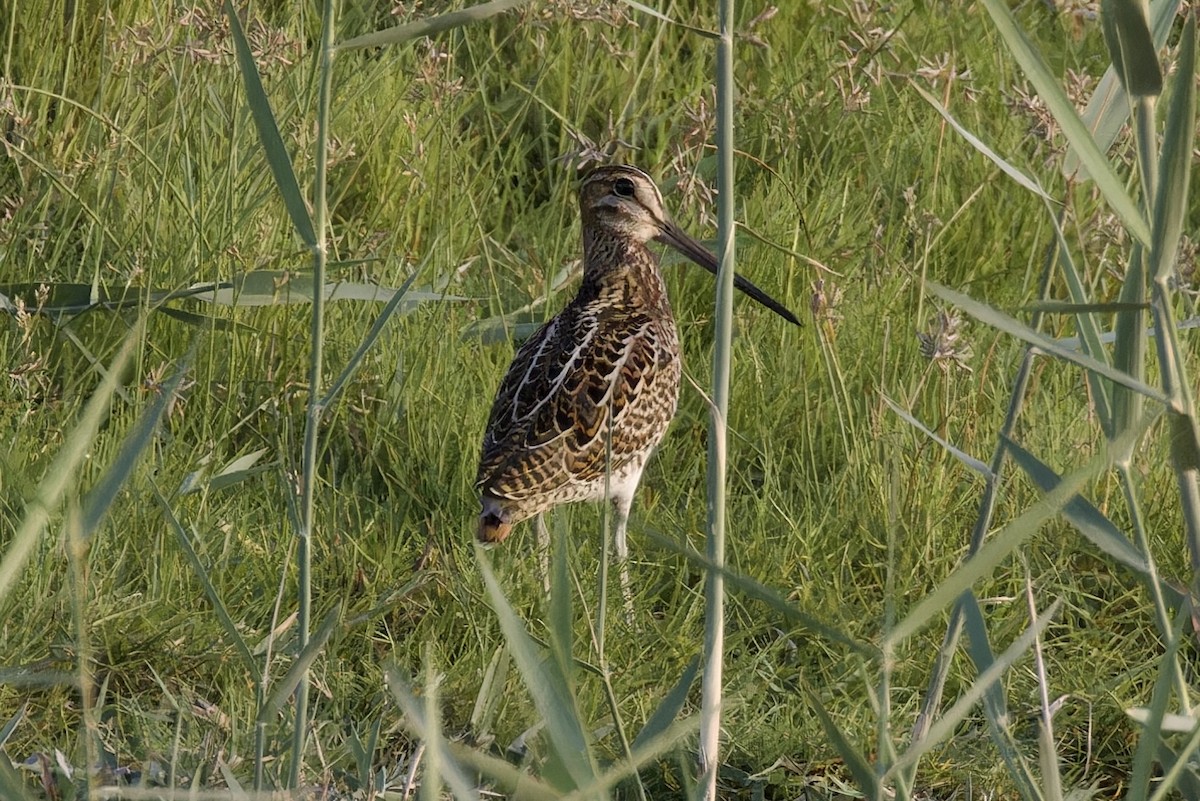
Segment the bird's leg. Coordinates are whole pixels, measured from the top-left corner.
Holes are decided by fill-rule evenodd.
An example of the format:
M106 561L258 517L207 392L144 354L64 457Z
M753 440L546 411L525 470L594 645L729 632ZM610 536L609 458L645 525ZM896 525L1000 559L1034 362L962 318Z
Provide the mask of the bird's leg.
M633 497L631 493L627 495L619 495L612 498L615 516L614 546L619 569L622 598L624 603L627 623L633 628L636 620L634 613L633 599L628 562L627 523Z
M543 513L539 513L536 517L535 525L537 536L538 559L544 590L548 595L550 591L550 557L551 541Z

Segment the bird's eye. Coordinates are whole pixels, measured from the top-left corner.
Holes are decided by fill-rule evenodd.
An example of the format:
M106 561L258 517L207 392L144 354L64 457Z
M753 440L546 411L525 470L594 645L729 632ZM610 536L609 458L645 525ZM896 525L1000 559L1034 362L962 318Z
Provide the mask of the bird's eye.
M633 197L635 193L635 186L632 180L625 178L619 178L614 182L613 189L618 196L629 198Z

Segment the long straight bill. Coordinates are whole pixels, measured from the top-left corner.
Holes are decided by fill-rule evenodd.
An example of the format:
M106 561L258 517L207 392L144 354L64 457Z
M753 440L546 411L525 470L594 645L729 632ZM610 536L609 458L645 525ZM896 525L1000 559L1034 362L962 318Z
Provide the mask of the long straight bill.
M718 270L718 262L715 256L696 240L678 227L672 220L662 222L662 231L657 240L674 248L689 259L715 276ZM793 324L800 325L799 321L792 312L741 275L734 273L734 286L759 303Z

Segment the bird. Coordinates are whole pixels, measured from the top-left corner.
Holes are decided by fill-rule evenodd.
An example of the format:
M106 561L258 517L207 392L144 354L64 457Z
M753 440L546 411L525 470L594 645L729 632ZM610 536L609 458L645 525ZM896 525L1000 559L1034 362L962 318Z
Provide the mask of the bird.
M517 524L564 503L610 499L614 509L614 546L629 607L627 523L633 499L648 459L663 438L677 409L682 369L679 336L656 255L649 243L666 244L715 276L718 266L717 258L673 221L651 176L629 164L597 167L583 178L579 190L583 252L583 278L573 299L520 347L497 390L484 433L475 487L481 500L477 537L485 546L503 542ZM738 274L734 286L793 324L801 324L789 310Z

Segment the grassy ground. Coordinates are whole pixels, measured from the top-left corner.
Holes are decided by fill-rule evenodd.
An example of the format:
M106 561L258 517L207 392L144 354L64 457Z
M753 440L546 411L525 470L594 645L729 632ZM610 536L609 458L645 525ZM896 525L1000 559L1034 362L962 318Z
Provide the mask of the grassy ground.
M942 306L922 291L925 276L1016 313L1032 299L1050 231L1044 207L963 143L912 87L926 87L990 145L1060 194L1057 140L980 10L961 4L860 4L786 3L772 18L743 3L738 61L739 269L795 310L820 307L800 330L739 299L731 419L730 564L846 634L868 642L945 578L964 555L983 485L977 475L895 415L885 395L963 450L986 460L994 447L1020 349L1012 340L963 319L951 352L931 362L915 334L936 332ZM416 271L416 285L470 299L424 303L391 324L327 419L313 563L316 616L345 603L344 622L314 665L314 732L306 776L348 791L362 772L352 744L380 722L383 745L366 763L390 771L412 749L382 683L382 665L392 660L413 674L438 667L446 730L506 746L537 720L515 673L486 725L471 719L485 669L503 640L472 553L475 457L493 392L515 349L504 323L542 320L565 302L579 257L575 173L596 147L652 171L685 227L711 236L712 54L704 39L623 6L558 0L407 46L345 53L336 64L331 189L335 275L397 287ZM64 680L82 647L71 604L81 601L103 741L112 763L204 787L248 780L257 694L153 493L165 495L237 628L277 679L294 655L294 535L287 496L295 485L307 397L308 307L225 308L192 301L173 305L216 320L196 326L154 312L67 504L84 496L178 362L193 353L184 391L88 550L84 574L72 574L60 509L0 607L0 722L18 719L3 749L15 761L58 750L83 765L78 691ZM210 9L137 2L81 6L65 22L56 3L17 0L5 15L0 112L8 140L0 171L0 272L5 282L101 283L113 289L178 289L256 269L303 271L309 265L271 180L246 103L224 19ZM1043 643L1063 770L1071 783L1119 795L1131 760L1134 729L1123 710L1147 701L1162 648L1142 585L1057 521L977 587L997 650L1028 626L1027 581L1040 608L1065 600ZM730 797L833 797L847 776L814 713L812 693L861 747L874 742L876 666L735 593L729 610L726 791ZM699 393L686 387L677 420L647 472L632 518L637 629L615 624L606 648L623 719L644 721L698 650L703 627L702 571L647 534L703 548L706 411ZM8 377L0 381L0 547L6 544L137 314L128 310L57 318L13 316L0 330ZM315 87L309 53L320 23L307 5L257 3L245 23L303 187L310 182ZM1039 361L1020 441L1060 472L1078 466L1101 442L1079 371ZM979 714L923 762L917 786L934 797L1013 792ZM1107 64L1097 21L1030 2L1018 14L1080 102ZM690 377L709 385L712 280L678 265L666 267ZM1142 462L1153 545L1166 575L1185 571L1181 521L1164 455L1152 441ZM1116 231L1084 188L1068 206L1097 299L1116 296ZM934 625L904 644L891 673L890 724L901 734L911 728L943 630ZM531 525L491 556L512 601L537 634L546 610ZM551 525L569 528L581 607L594 604L600 513L590 506L560 510ZM361 343L380 306L349 301L330 305L325 350L332 377ZM357 5L342 12L340 39L444 9L441 2ZM1038 685L1028 658L1005 676L1015 732L1035 752ZM584 719L598 726L609 717L601 683L585 671L577 681ZM998 523L1013 518L1037 493L1017 478L1003 492ZM679 764L668 760L644 776L667 796L680 785ZM269 721L268 753L287 753L287 714ZM207 480L252 453L256 466L225 487ZM975 675L960 653L946 689L951 700ZM1102 481L1089 496L1120 518L1115 482ZM689 2L667 12L704 28L716 22ZM1065 317L1051 322L1052 334L1074 334Z

